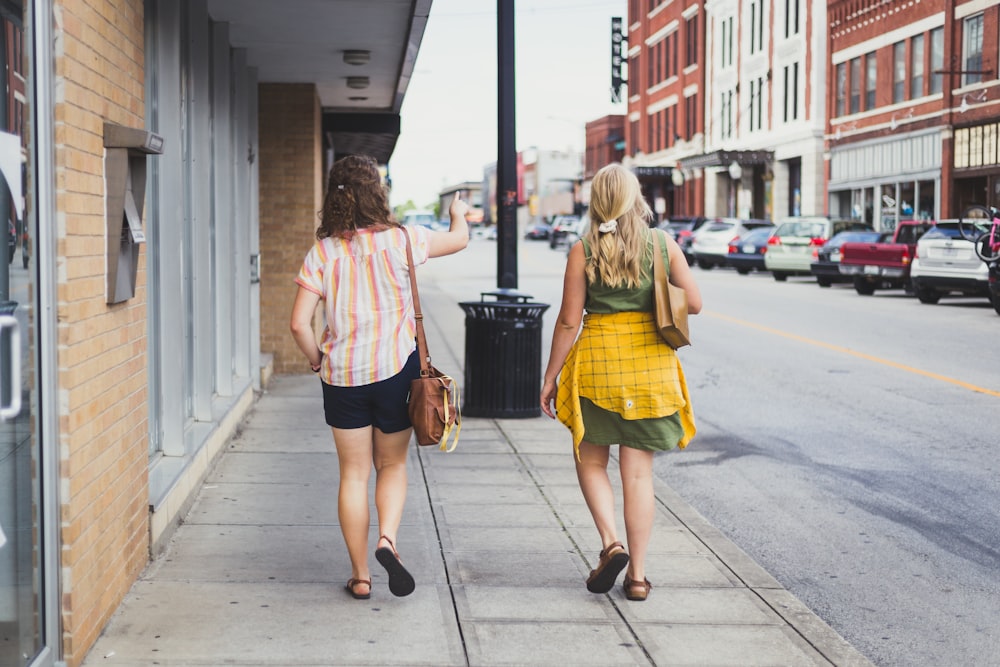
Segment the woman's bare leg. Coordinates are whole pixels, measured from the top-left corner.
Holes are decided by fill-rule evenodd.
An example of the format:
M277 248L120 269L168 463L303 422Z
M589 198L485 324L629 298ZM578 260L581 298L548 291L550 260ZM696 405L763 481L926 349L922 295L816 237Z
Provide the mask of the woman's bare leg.
M655 517L655 501L652 476L653 462L653 452L619 446L619 463L623 487L624 517L630 558L627 573L632 580L643 582L645 577L644 565Z
M371 577L367 557L370 520L368 497L368 485L373 460L372 426L355 429L332 429L339 463L340 480L338 498L338 516L352 566L352 578L370 581ZM358 584L354 589L361 594L368 592L369 588Z
M576 468L579 484L602 541L602 549L618 541L615 517L615 506L614 493L607 472L609 456L609 447L596 445L583 441L580 444L580 460L576 461Z
M407 494L407 474L406 465L412 429L394 433L386 434L375 428L374 435L374 464L376 472L375 502L378 517L379 535L388 537L395 544Z

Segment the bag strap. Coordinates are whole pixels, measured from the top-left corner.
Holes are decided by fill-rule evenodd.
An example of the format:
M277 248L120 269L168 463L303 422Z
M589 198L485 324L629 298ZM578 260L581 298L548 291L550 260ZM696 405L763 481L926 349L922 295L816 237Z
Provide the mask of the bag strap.
M659 243L659 237L658 230L651 230L654 254L653 261L654 274L653 277L655 283L663 284L667 282L662 255Z
M431 360L427 345L423 323L423 317L420 304L410 237L409 231L403 228L406 241L406 248L410 283L415 316L417 345L420 362L420 377L426 377L430 374Z

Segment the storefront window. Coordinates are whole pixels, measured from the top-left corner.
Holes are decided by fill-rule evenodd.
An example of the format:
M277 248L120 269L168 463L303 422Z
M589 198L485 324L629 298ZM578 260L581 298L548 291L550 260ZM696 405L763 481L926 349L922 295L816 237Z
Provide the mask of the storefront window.
M891 231L896 228L898 221L898 214L897 183L882 184L880 191L880 200L878 203L880 213L879 218L879 223L877 227L878 231Z
M935 204L936 200L936 190L934 181L919 181L917 196L918 200L917 217L922 220L931 220L935 218L937 207Z
M913 181L905 182L899 184L899 192L900 196L899 211L900 219L905 220L911 220L915 218L915 185Z

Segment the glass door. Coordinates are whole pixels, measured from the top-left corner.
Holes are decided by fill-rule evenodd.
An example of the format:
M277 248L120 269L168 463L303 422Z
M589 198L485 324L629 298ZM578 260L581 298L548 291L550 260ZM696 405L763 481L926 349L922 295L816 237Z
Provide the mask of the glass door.
M50 603L53 577L49 534L53 528L47 503L42 502L48 477L42 466L42 442L39 425L38 345L36 239L38 227L38 176L31 141L38 141L38 130L33 121L34 80L27 71L33 59L29 51L32 9L30 0L0 0L0 156L0 213L6 232L0 245L0 666L51 665L58 638L54 636L52 619L59 611Z

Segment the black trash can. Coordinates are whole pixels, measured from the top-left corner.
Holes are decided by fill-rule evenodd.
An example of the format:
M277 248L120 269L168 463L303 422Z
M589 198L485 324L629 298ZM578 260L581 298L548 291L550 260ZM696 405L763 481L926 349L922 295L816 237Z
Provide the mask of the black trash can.
M524 418L540 416L539 394L541 386L541 350L542 316L549 304L530 302L531 296L504 289L483 293L479 302L459 302L466 315L465 359L463 415L477 417Z

